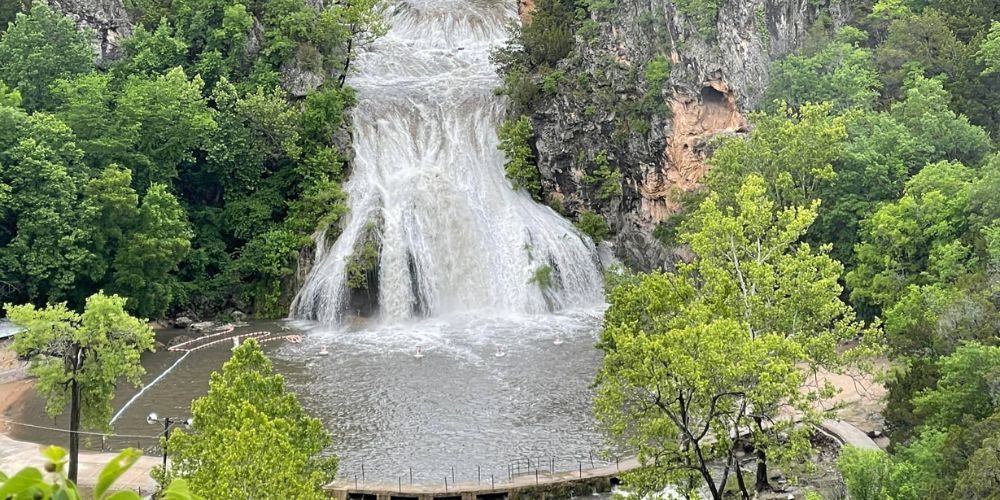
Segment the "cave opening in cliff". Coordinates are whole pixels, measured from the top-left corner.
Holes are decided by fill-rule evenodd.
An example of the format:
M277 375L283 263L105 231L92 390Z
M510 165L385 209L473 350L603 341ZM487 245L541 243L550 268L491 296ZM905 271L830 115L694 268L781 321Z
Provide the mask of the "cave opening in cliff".
M701 99L703 104L707 106L712 105L725 105L727 101L726 95L713 87L709 86L704 86L701 91Z

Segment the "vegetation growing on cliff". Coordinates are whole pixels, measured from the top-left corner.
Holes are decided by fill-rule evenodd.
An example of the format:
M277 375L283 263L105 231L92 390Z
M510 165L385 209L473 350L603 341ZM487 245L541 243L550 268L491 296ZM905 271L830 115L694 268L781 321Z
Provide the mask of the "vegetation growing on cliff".
M499 130L499 148L506 155L505 173L515 190L523 190L539 201L541 194L541 177L535 163L535 155L532 144L533 138L532 122L525 115L515 120L503 122Z
M285 315L288 297L283 285L294 268L298 251L311 245L310 234L333 226L347 208L340 188L344 160L334 143L354 94L338 80L357 45L385 32L377 2L367 1L316 8L304 0L258 1L232 0L129 1L130 16L139 21L132 36L121 41L123 57L105 70L95 68L91 34L39 0L0 29L0 194L0 278L4 300L39 304L66 300L70 308L81 308L85 297L102 288L128 298L128 310L154 319L177 309L210 314L227 308L254 309L262 316Z
M767 213L778 227L808 213L810 225L787 241L798 246L780 266L783 279L805 270L822 271L825 279L805 279L797 284L825 282L835 286L829 297L875 324L884 324L884 347L890 363L884 419L892 443L890 453L847 451L839 464L853 498L990 498L997 490L1000 404L993 395L1000 314L1000 203L1000 156L997 152L999 105L995 54L1000 8L993 2L974 0L917 2L881 0L870 10L855 13L856 24L836 29L824 22L818 25L801 51L775 63L762 112L752 115L752 133L723 140L712 157L708 200L669 220L658 232L662 240L682 243L693 252L693 261L672 273L634 276L612 290L602 345L606 352L599 411L614 436L635 436L656 461L630 479L635 486L657 490L672 473L674 484L719 487L720 476L701 475L698 433L684 427L693 421L724 435L738 409L722 408L727 394L752 392L754 376L739 377L738 365L721 375L704 372L722 361L690 360L690 353L711 357L712 341L735 347L740 329L721 324L697 335L698 349L678 347L690 325L704 325L714 310L698 301L709 286L721 305L733 301L734 307L720 309L737 322L751 322L769 313L737 314L744 306L785 303L798 320L819 310L803 301L738 300L748 292L780 288L780 278L758 286L767 268L738 257L747 237L696 238L707 226L736 231L742 223ZM724 247L722 264L741 268L732 286L711 286L728 274L706 267L717 261L703 253L711 241ZM754 178L761 178L759 199L771 199L775 209L750 209L741 195ZM728 441L703 451L733 475L740 469L727 466ZM787 442L764 443L767 463L774 458L766 449L801 452L792 433ZM791 264L817 251L830 266ZM757 255L773 257L782 247L764 244ZM725 423L708 424L714 411L726 412ZM723 388L724 375L738 378L730 391ZM778 398L793 405L799 395L790 393ZM792 351L770 350L771 358ZM689 381L692 391L677 390ZM706 206L719 209L707 216Z

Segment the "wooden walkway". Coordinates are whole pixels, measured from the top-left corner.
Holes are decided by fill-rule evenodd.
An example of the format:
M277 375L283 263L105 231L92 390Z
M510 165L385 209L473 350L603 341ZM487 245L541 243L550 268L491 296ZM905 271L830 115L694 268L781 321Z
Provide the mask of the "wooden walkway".
M338 480L328 487L333 497L339 500L421 500L440 499L463 500L482 500L528 498L567 498L577 495L588 495L596 491L608 491L614 485L618 484L618 475L639 468L638 460L631 458L612 465L580 470L552 473L544 470L516 475L512 478L490 484L489 480L482 482L468 482L446 485L415 485L396 483L356 482L352 480Z

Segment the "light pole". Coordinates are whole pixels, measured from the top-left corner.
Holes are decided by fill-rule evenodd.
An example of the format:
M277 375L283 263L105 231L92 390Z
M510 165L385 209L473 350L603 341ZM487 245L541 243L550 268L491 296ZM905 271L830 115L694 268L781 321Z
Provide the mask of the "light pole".
M163 425L163 440L162 453L164 474L167 470L167 444L172 426L180 424L189 429L193 424L193 418L167 417L160 417L154 412L148 415L146 420L148 424L154 424L158 423Z

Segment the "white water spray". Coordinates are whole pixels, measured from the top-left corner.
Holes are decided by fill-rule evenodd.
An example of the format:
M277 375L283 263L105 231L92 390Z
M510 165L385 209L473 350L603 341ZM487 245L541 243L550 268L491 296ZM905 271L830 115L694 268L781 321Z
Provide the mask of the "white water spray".
M359 72L349 83L358 90L358 103L353 111L355 159L353 178L346 184L351 209L339 239L327 248L324 234L317 235L317 262L292 306L293 317L335 324L349 313L348 262L373 226L381 237L378 273L378 301L381 317L388 320L482 309L504 312L535 313L601 302L601 276L594 244L554 211L533 201L526 193L513 191L503 172L504 156L497 148L497 128L506 107L503 98L493 95L500 82L489 60L490 49L506 40L506 26L517 19L517 0L399 0L388 10L391 32L358 57ZM533 278L543 268L551 268L551 286L546 288Z

